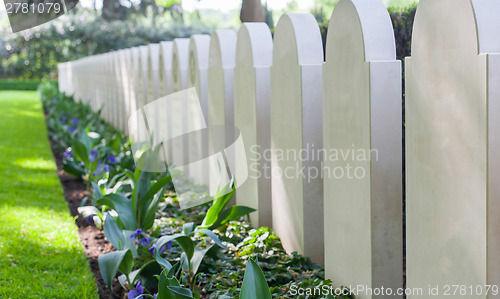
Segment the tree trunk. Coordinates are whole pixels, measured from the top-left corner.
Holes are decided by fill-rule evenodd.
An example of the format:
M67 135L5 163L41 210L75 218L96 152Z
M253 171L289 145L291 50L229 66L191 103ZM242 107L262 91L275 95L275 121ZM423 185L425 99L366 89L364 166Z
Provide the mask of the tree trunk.
M242 0L242 6L240 16L241 21L244 22L264 22L265 20L265 13L264 8L262 5L261 0Z

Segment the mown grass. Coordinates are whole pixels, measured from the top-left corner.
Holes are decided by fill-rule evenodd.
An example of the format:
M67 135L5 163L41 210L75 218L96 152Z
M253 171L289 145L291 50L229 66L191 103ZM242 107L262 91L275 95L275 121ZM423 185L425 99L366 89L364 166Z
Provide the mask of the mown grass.
M70 214L57 176L55 163L50 150L41 104L38 95L32 91L0 91L0 298L98 298L96 286L82 248L74 221Z

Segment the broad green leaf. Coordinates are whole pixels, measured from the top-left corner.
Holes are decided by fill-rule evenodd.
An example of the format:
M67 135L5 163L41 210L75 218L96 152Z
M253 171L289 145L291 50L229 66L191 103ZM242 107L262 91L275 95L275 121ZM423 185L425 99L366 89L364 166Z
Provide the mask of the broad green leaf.
M220 225L223 225L231 221L236 220L246 215L256 211L256 209L244 206L232 206L232 207L225 209L221 214L219 218L221 220Z
M221 190L216 195L212 205L207 212L204 220L200 227L205 228L212 228L213 225L216 224L220 214L229 202L233 195L235 190L233 186L231 192L224 194L228 187L228 185Z
M116 248L120 250L124 249L125 242L124 237L123 230L119 227L118 223L114 217L113 217L108 213L107 213L104 220L104 232L106 237L111 244Z
M196 232L204 234L211 238L218 246L224 249L226 249L226 248L222 243L216 234L210 230L206 229L197 229Z
M214 245L211 245L211 246L203 250L195 250L195 251L191 260L190 265L191 269L190 270L195 274L197 273L202 261L206 254Z
M147 192L149 190L151 177L151 173L142 171L140 175L136 183L135 183L133 192L132 197L132 208L134 212L135 217L139 223L143 222L142 221L142 216L140 212L141 204L142 206L141 200L143 197Z
M80 178L84 176L85 176L86 172L81 166L77 164L73 161L64 161L62 169L67 173Z
M147 230L153 226L155 218L156 218L156 213L158 209L158 205L162 196L166 190L168 186L164 186L161 191L155 194L153 200L150 202L148 207L143 212L144 217L142 221L142 227Z
M143 265L138 271L136 276L134 278L130 277L131 281L135 282L136 281L140 280L142 285L145 287L152 288L157 288L158 284L158 280L155 276L155 275L159 275L162 271L163 270L161 266L154 260L152 260Z
M175 286L180 287L180 284L176 277L168 278L164 270L160 275L158 286L158 292L157 299L181 299L183 298L179 296L172 292L168 287L171 286L169 287Z
M106 205L113 209L118 213L120 222L126 230L134 230L138 228L132 209L132 201L120 194L108 194L99 199L96 203L102 205Z
M240 299L257 299L255 298L264 299L272 299L271 293L268 285L264 275L262 271L258 265L250 258L247 263L247 264L243 281L240 295Z
M162 188L172 180L172 178L169 174L169 176L166 176L159 179L151 186L147 192L142 198L146 200L148 200L152 199L155 194L159 192Z
M98 258L99 269L104 281L108 287L112 290L112 280L116 275L118 271L119 271L126 275L130 273L132 269L133 265L133 258L132 253L128 250L121 250L100 255Z
M190 237L184 236L180 236L175 239L175 240L181 247L186 254L190 261L194 253L194 244Z
M73 150L75 154L76 158L85 163L85 165L89 165L90 163L87 149L84 144L79 141L75 140L73 144Z
M195 222L189 222L191 223L187 223L183 224L183 231L186 236L190 235L193 232L195 224L193 223Z
M193 294L192 294L191 290L178 286L168 286L167 288L175 294L181 297L182 298L193 298Z

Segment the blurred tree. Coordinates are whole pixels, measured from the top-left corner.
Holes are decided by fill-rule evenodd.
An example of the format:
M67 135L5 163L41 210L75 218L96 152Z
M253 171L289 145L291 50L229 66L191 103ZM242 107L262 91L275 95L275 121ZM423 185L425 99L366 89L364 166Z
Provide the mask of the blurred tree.
M266 15L264 7L262 5L261 0L242 0L242 6L240 14L240 18L242 22L265 22L266 18Z

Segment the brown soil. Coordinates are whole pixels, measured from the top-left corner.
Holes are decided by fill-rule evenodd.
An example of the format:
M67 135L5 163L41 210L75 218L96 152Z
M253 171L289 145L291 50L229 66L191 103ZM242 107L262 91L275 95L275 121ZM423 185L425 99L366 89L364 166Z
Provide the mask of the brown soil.
M113 250L112 246L105 237L103 232L95 227L88 224L86 220L78 214L77 208L80 207L82 200L87 194L87 188L83 181L68 174L62 170L62 153L55 148L56 143L51 140L51 147L57 165L59 178L64 191L64 196L68 204L68 207L72 216L78 216L75 222L78 227L80 238L97 286L100 298L107 299L119 299L126 298L125 292L121 286L115 278L113 282L113 292L111 292L104 282L100 273L98 265L98 256Z

